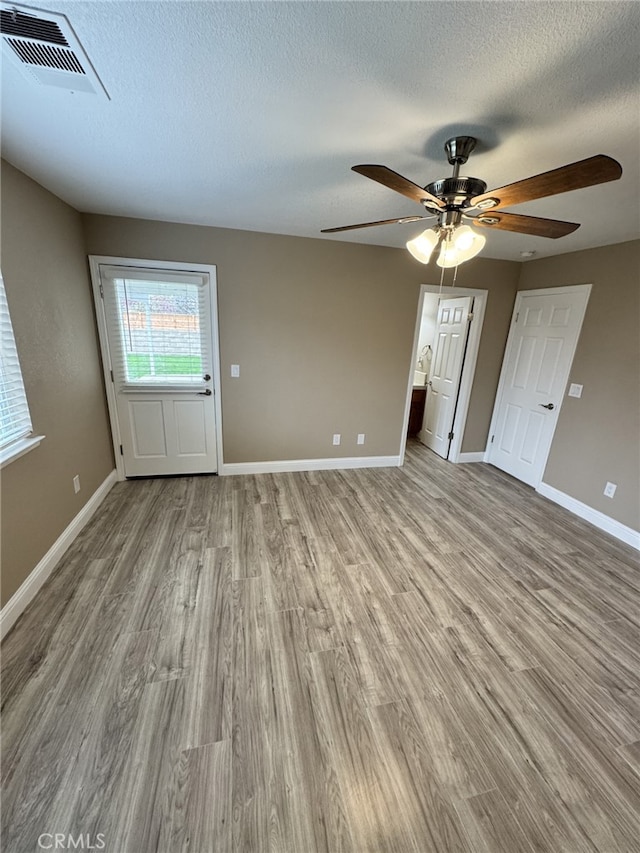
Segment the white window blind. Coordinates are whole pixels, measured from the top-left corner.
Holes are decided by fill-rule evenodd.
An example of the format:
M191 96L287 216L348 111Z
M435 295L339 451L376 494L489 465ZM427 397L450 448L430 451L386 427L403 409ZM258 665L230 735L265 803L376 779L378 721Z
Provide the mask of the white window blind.
M32 425L21 372L8 306L3 279L0 272L0 448L4 448L13 443L28 436L32 431Z
M101 273L108 327L113 330L111 358L115 384L120 392L155 389L159 387L192 390L196 387L203 387L205 374L211 374L212 367L208 341L208 318L210 309L207 298L207 291L201 276L131 268L101 267Z

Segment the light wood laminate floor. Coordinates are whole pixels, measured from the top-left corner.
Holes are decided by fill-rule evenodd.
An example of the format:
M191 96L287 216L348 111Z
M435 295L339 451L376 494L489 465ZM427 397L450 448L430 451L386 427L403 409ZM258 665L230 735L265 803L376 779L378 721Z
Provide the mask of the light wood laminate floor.
M410 444L404 468L231 477L199 477L118 483L3 645L3 850L37 852L39 835L71 833L114 853L271 853L365 853L638 853L640 849L640 573L636 553L488 465L449 465L418 444Z

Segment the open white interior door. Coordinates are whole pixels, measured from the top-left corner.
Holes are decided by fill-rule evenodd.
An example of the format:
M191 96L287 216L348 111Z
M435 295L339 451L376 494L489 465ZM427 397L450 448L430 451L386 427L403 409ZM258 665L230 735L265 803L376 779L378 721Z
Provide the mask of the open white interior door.
M110 363L125 476L142 476L216 473L217 467L213 366L211 291L209 274L100 264L99 270Z
M473 297L469 296L441 300L439 304L435 338L434 353L431 364L431 374L428 386L423 427L419 434L420 440L443 458L447 458L452 438L452 431L470 320Z

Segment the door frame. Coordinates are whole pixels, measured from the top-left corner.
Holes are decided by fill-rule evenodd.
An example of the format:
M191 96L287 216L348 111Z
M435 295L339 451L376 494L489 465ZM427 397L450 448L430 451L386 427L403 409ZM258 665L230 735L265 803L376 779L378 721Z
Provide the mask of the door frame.
M483 289L422 284L420 290L412 349L402 434L400 448L400 465L404 463L413 380L425 294L430 293L446 298L474 296L473 319L470 325L467 348L463 365L454 420L452 428L454 435L449 450L448 461L456 463L468 461L476 461L476 454L472 454L473 459L468 459L461 449L477 361L488 296L488 290Z
M101 293L100 265L121 266L204 274L208 276L210 289L211 325L211 335L215 424L215 436L218 474L223 469L221 385L216 266L191 263L96 255L88 255L89 265L104 381L117 477L120 481L125 480L124 459L120 452L121 434L117 413L115 389L111 373L111 355L108 341L104 303Z
M498 387L496 393L483 461L490 464L491 446L498 417L498 410L506 378L508 360L511 354L515 332L515 320L521 308L521 304L523 296L543 296L555 293L584 293L586 297L580 318L578 331L571 352L564 384L564 390L558 405L557 416L546 447L544 462L538 482L532 487L537 491L543 479L548 458L566 394L566 385L570 376L587 309L592 288L591 283L576 285L572 285L517 291L502 363Z

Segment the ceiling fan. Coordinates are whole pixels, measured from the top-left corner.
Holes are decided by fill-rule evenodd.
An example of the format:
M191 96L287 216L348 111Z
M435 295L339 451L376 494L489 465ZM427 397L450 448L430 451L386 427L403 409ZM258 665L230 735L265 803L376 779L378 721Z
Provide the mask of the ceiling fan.
M422 187L382 165L355 165L353 170L421 204L429 216L409 216L326 229L320 233L333 233L381 225L414 222L435 217L437 222L434 228L425 231L406 244L412 255L423 263L427 263L439 242L441 246L437 264L445 268L455 266L477 255L484 245L486 238L472 229L465 221L477 226L510 231L555 239L571 233L580 226L576 223L504 212L502 208L557 194L619 179L622 173L622 166L610 156L598 155L486 192L486 182L477 178L460 176L460 167L466 163L477 142L476 137L458 136L447 140L444 147L449 164L453 166L453 176L437 180Z

